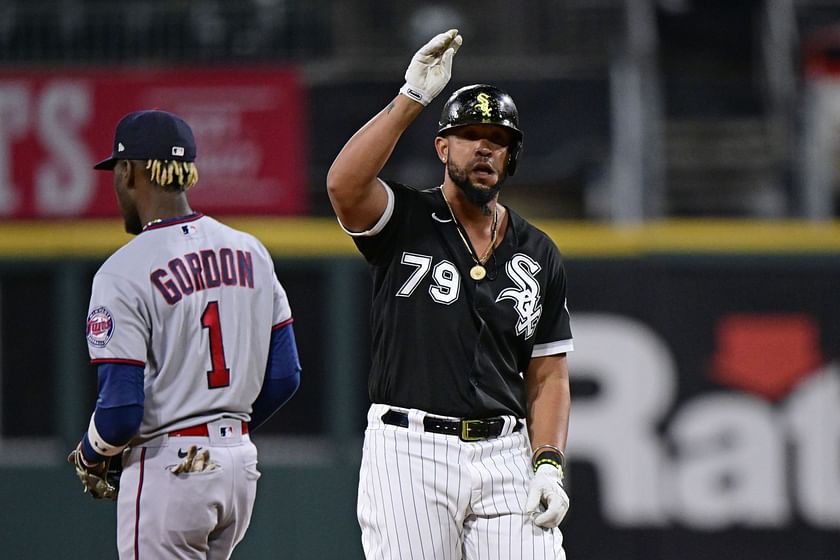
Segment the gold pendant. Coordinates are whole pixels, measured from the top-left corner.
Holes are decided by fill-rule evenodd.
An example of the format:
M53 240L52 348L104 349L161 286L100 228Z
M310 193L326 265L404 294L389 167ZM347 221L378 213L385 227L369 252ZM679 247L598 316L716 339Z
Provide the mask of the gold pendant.
M485 278L486 274L486 270L481 264L477 264L471 268L469 273L471 278L476 281L479 281Z

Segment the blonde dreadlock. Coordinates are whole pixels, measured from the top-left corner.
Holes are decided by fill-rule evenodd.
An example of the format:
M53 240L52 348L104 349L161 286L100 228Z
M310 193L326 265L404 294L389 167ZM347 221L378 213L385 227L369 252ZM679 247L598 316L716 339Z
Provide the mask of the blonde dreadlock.
M194 162L183 162L167 160L161 160L151 159L146 161L146 169L150 169L151 181L165 188L172 188L174 183L178 186L179 190L185 191L194 185L198 180L198 172L197 167Z

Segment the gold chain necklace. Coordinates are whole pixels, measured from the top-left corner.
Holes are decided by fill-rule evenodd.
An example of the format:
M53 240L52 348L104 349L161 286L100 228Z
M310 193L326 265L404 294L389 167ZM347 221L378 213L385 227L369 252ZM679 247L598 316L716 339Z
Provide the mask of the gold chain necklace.
M496 240L497 232L498 208L494 206L494 215L491 228L491 240L489 245L481 257L476 253L463 231L459 221L457 220L451 207L445 195L443 185L441 185L440 190L454 223L457 231L467 250L475 264L470 270L469 274L472 279L476 281L480 281L486 277L486 270L484 265L493 252Z

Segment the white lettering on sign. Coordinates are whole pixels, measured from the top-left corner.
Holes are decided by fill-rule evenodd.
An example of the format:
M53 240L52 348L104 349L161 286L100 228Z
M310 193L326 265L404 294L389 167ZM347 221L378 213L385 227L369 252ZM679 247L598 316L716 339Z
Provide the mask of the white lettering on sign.
M666 523L667 511L662 484L667 463L662 443L656 435L656 427L674 402L676 373L671 353L662 340L644 324L620 316L576 313L574 320L575 351L569 354L570 372L574 379L583 379L597 383L598 394L578 402L573 399L568 448L571 457L586 459L595 465L599 474L602 507L607 520L618 526L658 525Z
M676 451L671 467L673 483L673 515L690 526L706 530L718 530L740 524L757 527L777 527L789 523L790 507L785 481L785 434L776 423L772 405L756 397L735 393L716 393L687 401L678 411L667 433Z
M245 85L211 86L207 85L150 87L141 98L149 103L165 104L190 123L195 136L200 143L202 188L193 195L198 203L222 204L229 206L230 183L247 184L250 204L268 204L286 189L284 179L280 181L264 169L266 162L274 158L264 152L270 147L253 134L248 119L250 115L267 114L273 113L285 104L284 96L268 85L253 84Z
M810 525L827 529L840 529L840 366L832 363L807 378L780 404L735 391L715 391L676 402L677 371L671 351L660 336L641 322L618 315L577 313L574 322L576 350L569 355L571 379L593 382L598 390L592 395L573 400L568 448L570 459L591 462L598 476L602 513L607 522L620 527L666 526L675 522L703 530L716 530L733 527L774 528L790 523L795 512ZM570 471L570 488L574 496L574 472Z
M47 86L40 97L38 111L38 136L48 155L44 163L37 170L35 180L35 200L36 212L40 214L73 216L82 213L90 203L96 187L91 163L94 159L83 140L77 134L90 121L92 96L88 88L81 84L66 82L55 82Z
M31 177L23 178L33 185L33 205L35 215L73 216L84 212L90 203L96 186L91 165L93 158L79 132L90 122L92 107L92 94L84 84L58 81L50 83L38 92L23 82L0 82L0 215L8 216L20 211L26 185L14 184L14 165L13 146L34 132L42 153L38 154L39 162ZM31 161L37 156L25 154L26 158Z
M22 196L19 191L20 187L13 182L13 168L12 145L16 139L25 135L27 129L29 115L28 94L27 89L23 84L13 82L0 84L0 216L8 216L13 214L18 210Z
M840 527L840 365L833 363L824 367L800 386L786 401L786 420L790 429L795 450L793 470L796 474L799 509L805 520L820 528L835 529Z

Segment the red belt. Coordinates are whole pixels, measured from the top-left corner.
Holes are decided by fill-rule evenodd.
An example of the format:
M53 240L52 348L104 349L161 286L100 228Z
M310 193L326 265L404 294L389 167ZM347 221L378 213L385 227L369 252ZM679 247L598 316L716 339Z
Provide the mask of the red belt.
M185 437L189 436L196 437L209 437L209 432L206 423L173 431L168 434L171 437ZM241 422L241 434L248 434L248 424L245 422Z

